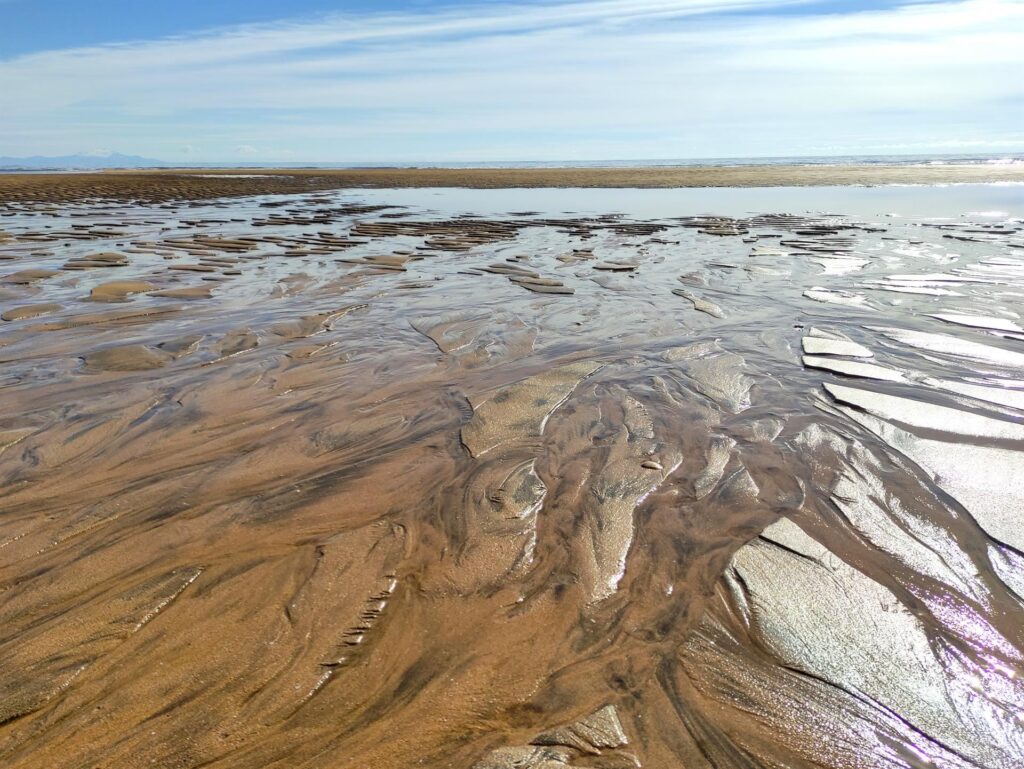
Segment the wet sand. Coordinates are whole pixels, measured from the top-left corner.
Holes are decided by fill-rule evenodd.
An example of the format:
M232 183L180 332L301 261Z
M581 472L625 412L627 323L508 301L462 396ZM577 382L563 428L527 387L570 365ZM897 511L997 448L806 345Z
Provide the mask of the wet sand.
M89 176L35 177L20 197L0 193L0 766L10 769L120 767L472 767L476 769L876 767L1016 769L1024 760L1024 223L996 211L943 220L797 212L723 216L566 215L548 211L460 217L335 191L201 201L224 191L206 178L124 200L144 174L99 174L122 192L76 198Z
M644 188L747 187L1024 182L1024 165L889 165L775 165L613 168L518 168L411 169L391 168L346 169L183 169L131 170L66 174L0 174L0 200L65 202L96 198L145 201L188 200L263 194L283 194L350 188L425 188L456 187L482 189L521 188Z

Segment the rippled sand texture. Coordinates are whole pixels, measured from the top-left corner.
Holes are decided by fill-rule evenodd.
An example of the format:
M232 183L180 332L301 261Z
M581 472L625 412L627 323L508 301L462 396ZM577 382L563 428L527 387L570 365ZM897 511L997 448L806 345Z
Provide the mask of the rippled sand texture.
M204 203L7 204L0 212L0 764L7 769L121 767L473 767L477 769L843 767L1021 768L1024 764L1024 229L1020 222L855 221L839 215L634 220L618 217L548 219L522 212L491 220L361 204L341 193Z

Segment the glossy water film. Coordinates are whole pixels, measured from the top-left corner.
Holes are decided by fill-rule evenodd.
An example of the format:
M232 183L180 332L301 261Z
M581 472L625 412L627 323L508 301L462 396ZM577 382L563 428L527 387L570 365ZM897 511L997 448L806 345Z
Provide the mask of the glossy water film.
M658 213L616 213L615 191L576 207L572 189L545 193L551 210L455 212L428 191L328 192L219 201L8 203L0 213L0 762L5 767L473 767L477 769L841 767L1019 769L1024 759L1024 225L1014 212L972 209L965 193L948 187L938 217L886 215L892 193L857 191L858 210L817 212L815 191L760 197L760 212L707 211L693 189L672 213L672 191L650 192Z

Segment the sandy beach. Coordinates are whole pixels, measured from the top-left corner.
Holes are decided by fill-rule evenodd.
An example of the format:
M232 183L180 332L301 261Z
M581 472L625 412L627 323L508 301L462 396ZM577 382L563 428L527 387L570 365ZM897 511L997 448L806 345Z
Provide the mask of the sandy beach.
M180 200L265 194L284 194L347 188L379 188L458 187L481 189L518 188L637 188L746 187L1024 182L1024 165L747 165L737 166L610 168L449 169L356 169L336 170L314 169L183 169L131 170L65 174L58 173L0 174L0 199L12 201L70 201L97 197L118 200Z
M850 767L854 765L1013 769L1024 763L1024 540L1019 523L1024 472L1024 226L1008 189L997 211L961 186L931 191L938 216L902 215L881 189L857 191L863 213L823 210L820 188L751 214L709 215L666 197L669 216L639 215L613 207L580 213L580 193L561 189L529 211L468 216L442 196L342 190L360 185L523 184L867 182L1020 178L1021 168L939 168L281 172L239 179L226 172L0 176L0 764L9 769L56 767L584 768Z
M796 2L792 0L187 0L176 2L0 1L0 769L1024 769L1024 39L1024 0Z

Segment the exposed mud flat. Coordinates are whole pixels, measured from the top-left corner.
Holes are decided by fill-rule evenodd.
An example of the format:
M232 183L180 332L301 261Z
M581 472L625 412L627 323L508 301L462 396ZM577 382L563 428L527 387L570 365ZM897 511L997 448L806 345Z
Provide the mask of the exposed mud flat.
M198 202L6 202L0 209L0 765L13 769L119 767L473 767L477 769L838 767L1017 769L1024 761L1024 221L1005 214L939 220L798 213L654 217L524 212L474 217L387 204L386 197L323 192Z
M1018 165L910 165L906 164L824 165L769 165L710 166L503 168L462 168L240 169L148 169L79 173L0 173L0 199L28 202L61 202L103 199L129 201L180 201L263 194L292 194L351 188L461 188L484 189L530 188L721 188L791 186L927 184L1024 182L1024 169ZM717 234L730 234L728 225Z

